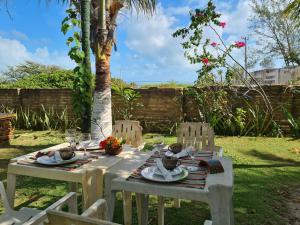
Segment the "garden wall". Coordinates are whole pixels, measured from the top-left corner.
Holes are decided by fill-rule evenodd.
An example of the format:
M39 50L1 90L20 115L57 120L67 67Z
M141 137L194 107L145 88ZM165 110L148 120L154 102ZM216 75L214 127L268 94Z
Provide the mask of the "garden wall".
M140 120L145 131L150 132L160 131L161 132L170 132L176 123L183 121L194 121L199 119L199 115L193 99L187 94L185 89L179 88L150 88L148 89L136 89L141 93L142 97L141 101L143 106L134 111L134 119ZM62 111L67 107L69 116L74 118L71 102L71 89L0 89L0 105L4 105L13 108L29 108L35 111L40 110L42 105L47 108L54 108L58 111ZM287 86L277 85L275 86L265 86L264 90L269 97L274 108L279 106L284 103L295 118L300 117L300 86L295 86L291 88ZM260 96L257 92L246 92L246 89L242 87L233 87L229 92L234 103L232 107L240 107L245 105L242 96L246 95L250 101L260 104L262 100ZM275 115L276 120L286 130L290 129L288 123L284 116L278 111ZM117 112L118 105L120 104L120 99L113 94L113 113L115 119L121 119Z

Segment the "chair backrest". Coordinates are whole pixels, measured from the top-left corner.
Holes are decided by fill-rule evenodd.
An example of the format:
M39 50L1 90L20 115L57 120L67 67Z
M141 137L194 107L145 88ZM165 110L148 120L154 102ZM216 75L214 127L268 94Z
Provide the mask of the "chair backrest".
M184 122L186 123L181 123L177 131L177 142L182 143L185 147L188 146L193 146L198 149L213 151L215 146L214 139L215 135L214 134L213 128L207 123L193 122Z
M138 147L143 144L142 132L142 128L140 125L139 121L123 120L118 120L120 121L115 121L115 125L113 125L113 136L120 138L126 139L126 143L129 144L130 144L134 147Z
M107 221L101 220L87 217L69 213L55 210L51 210L47 211L48 222L45 222L45 224L52 225L121 225Z

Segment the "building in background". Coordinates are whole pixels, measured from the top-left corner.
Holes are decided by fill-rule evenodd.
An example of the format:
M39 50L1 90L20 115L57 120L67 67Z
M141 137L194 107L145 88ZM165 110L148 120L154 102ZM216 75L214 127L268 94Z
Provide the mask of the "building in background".
M257 71L251 72L251 74L260 84L265 85L289 84L295 81L300 80L300 66L296 66L298 67L290 67L275 69L265 69ZM233 83L236 85L242 85L242 83L239 79L235 79Z

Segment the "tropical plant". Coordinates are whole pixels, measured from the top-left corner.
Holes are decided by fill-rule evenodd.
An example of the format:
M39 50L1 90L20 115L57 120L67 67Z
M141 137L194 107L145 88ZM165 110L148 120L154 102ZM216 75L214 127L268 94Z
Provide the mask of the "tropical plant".
M137 91L131 88L120 86L113 86L112 88L114 92L118 97L119 100L117 105L114 105L114 110L115 108L118 115L118 116L125 120L131 120L133 117L133 112L138 108L143 106L140 100L141 96L141 94Z
M293 115L284 107L282 107L282 110L284 115L289 123L291 127L291 132L293 136L299 137L300 135L300 117L297 118L297 119L293 117Z
M16 113L16 119L12 121L14 126L19 129L36 130L61 130L63 131L68 128L72 128L77 126L80 120L76 118L70 118L68 114L68 109L67 107L60 111L52 107L47 108L42 105L40 111L36 111L32 110L28 107L15 110L9 107L5 107L4 105L0 105L0 113Z
M101 136L101 130L103 130L104 136L109 136L112 131L111 93L111 85L110 62L112 48L116 46L115 39L115 32L117 21L117 16L122 8L134 8L139 11L140 10L146 13L153 13L156 5L156 0L127 0L123 1L115 0L91 0L90 38L91 42L91 48L95 56L96 66L96 73L94 97L94 101L92 115L92 121L96 121L92 125L92 132L93 136ZM80 1L76 0L71 0L70 2L73 6L74 18L81 13ZM83 56L74 48L74 56L78 55ZM63 29L67 30L69 29L68 25L63 25ZM70 22L78 23L72 18ZM69 2L66 0L61 0L64 2ZM82 19L87 19L87 17L83 17Z
M267 110L271 115L273 112L273 108L264 90L253 76L246 69L232 54L233 50L243 48L247 45L245 42L238 40L233 43L226 44L221 35L218 29L224 29L226 26L226 22L220 20L221 16L222 15L216 12L216 7L211 0L210 0L205 8L201 9L196 9L190 12L190 23L185 27L177 30L173 35L175 37L179 37L183 39L182 47L185 51L185 55L191 64L202 64L202 67L197 71L198 75L198 80L194 83L197 85L202 82L202 78L214 80L217 77L225 77L232 72L228 73L228 70L232 70L236 69L232 66L232 62L236 64L243 72L242 75L239 70L234 70L240 79L248 89L258 92L263 98ZM204 32L211 31L215 36L215 40L210 40ZM246 74L249 79L245 79L244 73Z

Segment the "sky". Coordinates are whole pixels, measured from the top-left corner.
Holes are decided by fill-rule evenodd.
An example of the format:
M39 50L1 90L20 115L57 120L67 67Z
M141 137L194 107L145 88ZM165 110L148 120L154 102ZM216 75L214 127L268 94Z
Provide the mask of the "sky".
M112 76L123 79L128 82L135 82L139 84L173 81L185 83L191 83L197 79L196 71L200 65L191 65L184 56L180 43L180 39L174 39L172 35L177 29L187 25L189 21L189 11L205 5L207 1L203 0L160 0L155 15L151 17L124 10L118 18L117 35L117 51L112 53L111 66ZM8 7L12 18L7 14L4 0L0 0L0 71L4 70L9 66L13 66L28 60L51 65L57 65L71 70L75 65L67 56L68 48L65 43L67 37L62 34L60 30L61 22L65 16L66 5L59 4L54 0L48 4L41 0L8 0ZM249 33L249 18L252 14L248 0L216 0L217 10L222 13L222 19L228 24L222 32L223 38L229 43L239 40ZM237 58L242 59L242 49L234 53Z

